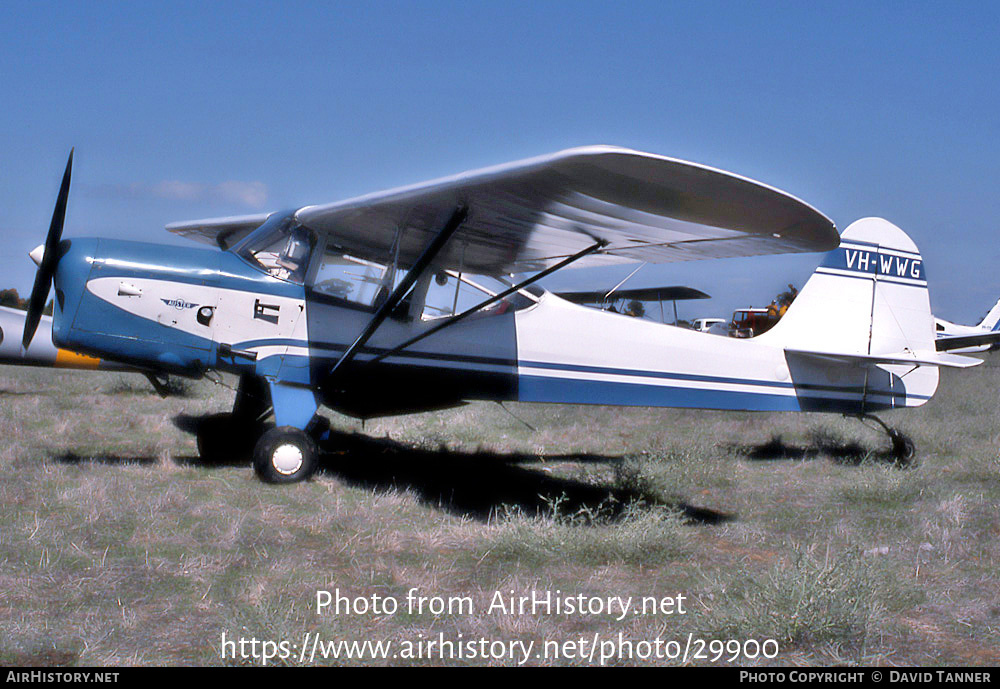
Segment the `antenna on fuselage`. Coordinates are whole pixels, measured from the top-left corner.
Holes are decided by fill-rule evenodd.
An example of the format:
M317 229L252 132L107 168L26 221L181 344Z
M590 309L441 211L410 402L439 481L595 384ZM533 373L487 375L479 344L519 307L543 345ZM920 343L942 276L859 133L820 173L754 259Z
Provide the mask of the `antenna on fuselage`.
M615 292L630 279L643 267L647 264L646 263L642 263L617 284L607 293L603 296L603 302L607 303L611 295Z

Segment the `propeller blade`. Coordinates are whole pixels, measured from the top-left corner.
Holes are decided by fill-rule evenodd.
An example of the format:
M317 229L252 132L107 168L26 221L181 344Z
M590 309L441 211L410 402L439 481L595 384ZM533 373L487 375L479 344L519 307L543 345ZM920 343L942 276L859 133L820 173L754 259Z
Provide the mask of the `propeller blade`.
M36 274L29 302L22 339L22 345L26 350L34 335L41 317L58 262L57 249L62 234L70 183L74 149L71 149L44 247L44 252Z

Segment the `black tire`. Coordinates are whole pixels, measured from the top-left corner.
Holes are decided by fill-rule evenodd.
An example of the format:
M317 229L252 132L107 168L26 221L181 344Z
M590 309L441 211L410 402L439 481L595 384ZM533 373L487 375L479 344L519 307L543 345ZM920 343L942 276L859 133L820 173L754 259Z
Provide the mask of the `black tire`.
M911 439L892 428L889 433L892 444L892 454L896 465L902 467L915 467L917 464L916 451L915 445Z
M290 426L283 426L269 430L263 434L257 442L253 454L254 468L259 478L267 483L292 483L307 480L315 473L318 463L318 450L315 442L306 432Z
M204 418L198 425L196 437L199 455L204 462L217 463L242 463L251 459L254 448L254 441L261 433L260 425L232 415L223 413Z

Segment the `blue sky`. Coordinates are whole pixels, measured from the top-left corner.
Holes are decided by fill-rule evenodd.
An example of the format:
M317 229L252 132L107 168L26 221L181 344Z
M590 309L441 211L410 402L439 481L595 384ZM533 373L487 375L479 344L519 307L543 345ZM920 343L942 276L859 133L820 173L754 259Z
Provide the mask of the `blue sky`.
M909 232L925 256L935 314L961 322L975 322L1000 295L998 234L1000 162L1000 3L756 2L441 2L207 3L15 2L0 3L0 231L5 239L2 283L28 293L35 268L24 254L44 238L68 149L78 149L65 236L101 235L176 243L162 228L171 221L331 202L340 198L584 144L616 144L711 165L766 182L806 200L844 227L857 218L880 214ZM814 255L645 266L629 285L690 284L716 297L681 315L727 315L735 306L764 305L789 281L801 286L820 258ZM611 286L629 270L565 272L548 284L560 287Z

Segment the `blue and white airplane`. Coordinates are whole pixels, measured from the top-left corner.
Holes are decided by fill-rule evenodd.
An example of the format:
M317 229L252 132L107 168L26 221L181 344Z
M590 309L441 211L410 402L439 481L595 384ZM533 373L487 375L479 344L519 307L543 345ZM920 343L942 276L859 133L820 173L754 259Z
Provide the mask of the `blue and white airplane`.
M839 236L831 220L801 200L753 180L696 164L614 147L592 145L334 203L260 215L176 223L167 229L215 248L196 249L99 238L61 239L72 161L70 155L46 243L31 253L39 265L21 343L29 347L52 283L56 297L51 340L60 348L152 372L198 376L215 369L240 376L233 413L198 435L201 452L245 450L262 480L291 483L309 477L317 467L317 438L325 432L320 405L362 418L443 408L479 400L769 411L822 411L867 416L873 411L923 405L936 391L939 366L968 367L980 360L937 351L923 259L905 232L879 217L858 220ZM574 304L533 284L558 269L635 262L665 262L810 251L828 253L777 326L751 339L731 339ZM428 292L443 288L456 290L450 311L431 308ZM480 292L479 303L459 310L458 288ZM910 441L886 427L901 455L913 451ZM261 424L273 414L274 428Z

